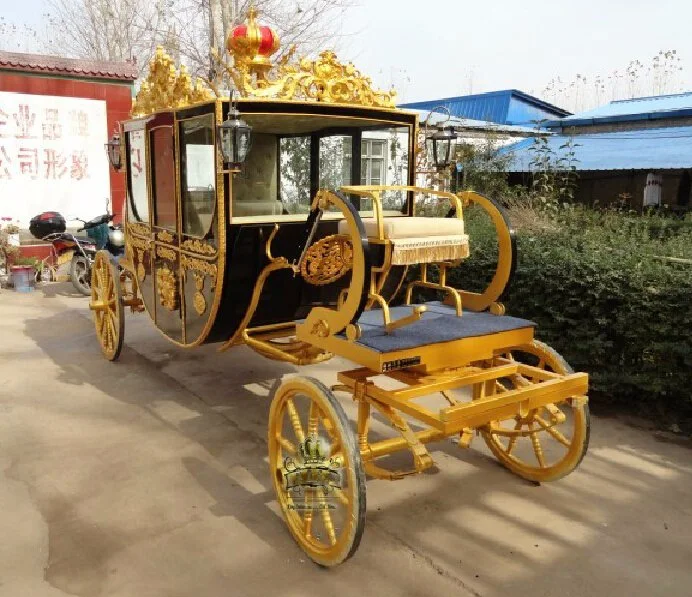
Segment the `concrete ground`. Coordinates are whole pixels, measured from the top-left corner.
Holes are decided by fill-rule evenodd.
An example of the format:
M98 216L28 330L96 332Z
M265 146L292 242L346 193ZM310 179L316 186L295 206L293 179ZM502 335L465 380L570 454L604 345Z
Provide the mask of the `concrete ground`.
M613 419L593 418L591 447L580 469L562 481L535 487L512 475L497 464L479 439L465 452L445 442L430 446L440 470L395 482L368 482L368 521L360 549L348 563L327 571L312 564L295 545L278 513L268 474L265 441L270 387L274 379L295 370L290 366L268 361L243 348L219 354L214 347L181 351L158 334L146 315L128 316L125 348L118 364L106 362L100 356L85 299L72 295L69 284L53 284L28 295L0 292L0 597L116 596L167 597L347 595L606 596L692 596L692 452L689 445L673 443ZM348 365L337 360L301 371L333 383L336 371Z

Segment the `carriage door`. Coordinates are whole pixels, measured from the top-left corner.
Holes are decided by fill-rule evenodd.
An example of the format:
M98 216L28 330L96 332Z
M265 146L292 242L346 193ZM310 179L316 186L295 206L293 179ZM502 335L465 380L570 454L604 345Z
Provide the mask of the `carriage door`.
M158 114L147 125L152 203L152 224L154 247L152 254L154 266L154 317L156 325L160 330L174 341L183 342L179 243L180 239L179 213L176 189L176 164L174 119L172 114Z
M148 179L148 146L145 120L135 120L124 124L128 160L126 164L127 172L127 257L132 263L132 271L136 272L138 289L147 309L153 318L154 310L154 290L152 270L152 256L154 249L152 245L151 215Z

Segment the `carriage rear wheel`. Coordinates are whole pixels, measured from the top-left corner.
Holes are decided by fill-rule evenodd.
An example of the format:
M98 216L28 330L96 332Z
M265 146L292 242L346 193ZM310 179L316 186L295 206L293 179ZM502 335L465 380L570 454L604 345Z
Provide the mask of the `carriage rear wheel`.
M111 262L110 255L107 251L98 251L95 256L91 277L91 295L90 308L93 312L96 333L102 352L106 359L113 361L119 357L122 348L124 333L124 310L122 302L122 291L116 266Z
M494 421L481 430L488 447L503 465L521 477L534 482L552 481L562 478L574 470L580 463L588 448L590 429L590 419L589 408L585 397L575 396L561 403L548 405L528 412L526 416L517 415L514 419L503 421ZM504 356L539 368L561 374L572 374L573 370L560 354L542 342L534 342L514 348ZM501 383L496 381L496 391L501 392L521 387L533 382L521 376L515 376Z
M291 534L307 555L318 564L327 567L339 564L351 557L357 549L364 529L366 507L365 478L359 450L348 420L340 404L330 390L315 379L303 377L291 377L280 383L274 392L269 418L269 457L271 473L278 501Z

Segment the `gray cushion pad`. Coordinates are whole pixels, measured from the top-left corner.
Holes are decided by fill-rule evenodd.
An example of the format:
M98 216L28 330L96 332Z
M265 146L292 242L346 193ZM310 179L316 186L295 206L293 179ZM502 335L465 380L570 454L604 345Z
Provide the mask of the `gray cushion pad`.
M507 316L497 316L487 312L478 313L464 310L462 317L457 317L455 309L435 301L424 304L427 310L419 321L395 330L388 334L385 331L382 313L379 309L364 312L358 322L363 332L357 343L382 353L471 337L475 337L536 326L533 321ZM410 315L412 311L412 306L399 306L390 308L391 321Z

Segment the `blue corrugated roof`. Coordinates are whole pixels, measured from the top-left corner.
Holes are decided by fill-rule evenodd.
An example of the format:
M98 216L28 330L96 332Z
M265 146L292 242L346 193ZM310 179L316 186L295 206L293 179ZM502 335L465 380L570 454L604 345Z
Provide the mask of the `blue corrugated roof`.
M658 120L664 118L675 118L692 116L692 92L670 95L644 97L613 101L605 105L549 123L550 126L575 126L613 122L639 121L646 120Z
M570 139L575 145L576 169L581 171L600 170L651 170L692 168L692 127L668 127L664 128L632 130L593 134L576 135L572 137L557 134L546 139L555 156L565 156L566 149L560 147ZM500 149L500 154L511 154L513 158L508 170L514 172L529 172L533 154L531 150L534 140L530 139Z
M528 135L534 136L537 128L517 125L505 125L492 122L466 118L448 117L447 113L435 111L414 109L409 109L410 111L419 113L419 121L423 126L426 122L430 126L452 126L456 129L475 130L488 131L502 133ZM544 134L549 134L546 130Z
M515 124L529 124L534 122L568 116L569 112L515 89L471 95L453 97L403 104L399 107L429 110L441 105L448 108L453 116L510 125Z

